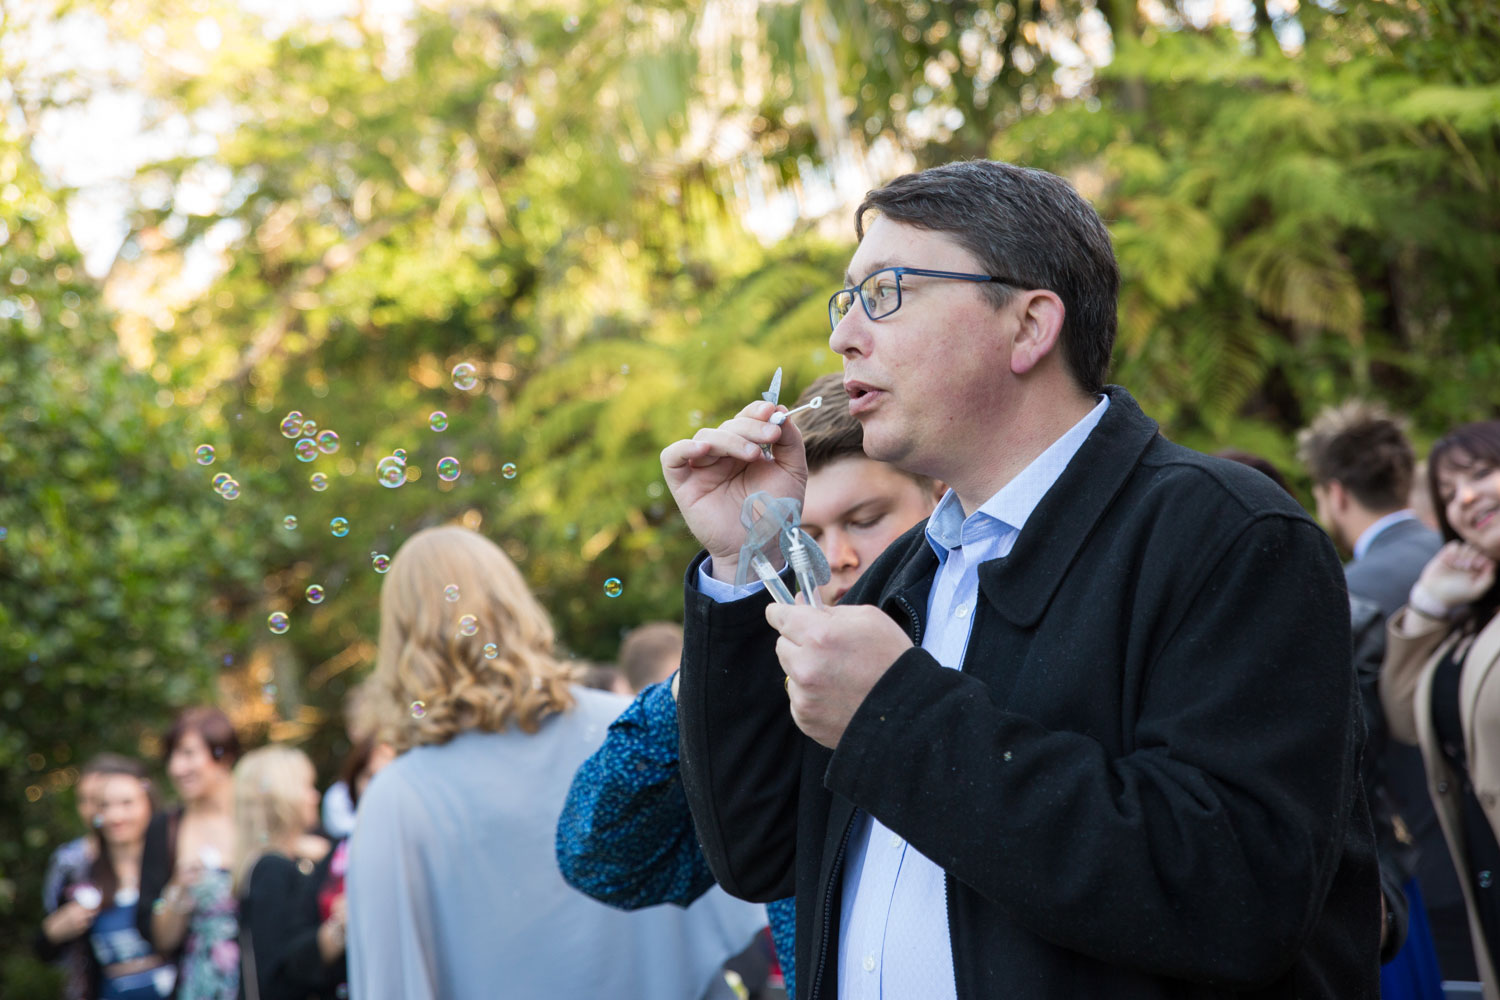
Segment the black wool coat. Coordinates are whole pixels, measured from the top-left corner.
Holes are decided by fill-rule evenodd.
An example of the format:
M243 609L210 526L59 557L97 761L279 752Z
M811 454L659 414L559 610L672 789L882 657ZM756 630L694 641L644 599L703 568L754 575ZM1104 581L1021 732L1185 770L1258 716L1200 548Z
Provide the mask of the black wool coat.
M936 561L919 526L891 546L843 600L877 605L907 630L914 645L876 682L833 752L804 737L791 720L762 595L718 605L696 590L697 562L689 569L680 704L681 769L700 840L715 877L733 894L759 902L796 894L798 994L803 1000L835 998L841 885L853 811L863 808L944 869L957 996L1014 1000L1255 997L1353 1000L1378 996L1379 884L1373 834L1358 770L1364 734L1351 655L1349 609L1340 562L1324 532L1281 490L1254 470L1167 442L1124 390L1110 387L1111 406L1029 520L1009 555L980 566L980 597L962 670L944 668L919 647Z

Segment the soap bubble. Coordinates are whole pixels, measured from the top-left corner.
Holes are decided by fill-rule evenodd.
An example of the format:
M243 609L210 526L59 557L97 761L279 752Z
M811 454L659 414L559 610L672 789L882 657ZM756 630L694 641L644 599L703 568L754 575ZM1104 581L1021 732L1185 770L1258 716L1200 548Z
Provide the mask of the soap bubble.
M330 529L333 536L338 537L345 537L348 533L348 522L346 518L340 516L333 518L330 522Z
M420 700L414 700L410 706L410 713L412 718L421 720L426 714L426 706L424 701Z
M306 588L305 595L308 602L314 604L318 604L322 602L325 596L324 588L320 585L316 584L311 584Z
M195 454L198 464L206 466L212 464L215 458L215 450L210 444L201 444L195 449Z
M617 578L612 577L605 581L604 586L604 593L611 598L618 598L623 592L623 583Z
M437 464L437 472L440 479L446 482L452 482L459 477L461 470L459 461L452 456L441 458Z
M499 652L497 643L490 642L484 645L483 650L484 657L489 660L497 659Z
M407 454L406 449L398 448L393 451L393 456L404 464L407 460Z
M311 488L317 492L322 492L326 490L328 486L328 479L325 473L320 472L316 472L311 475L309 480Z
M240 494L239 484L234 479L230 478L223 486L219 492L222 497L227 500L232 500L237 499Z
M377 478L381 485L390 488L397 488L405 483L405 463L394 456L386 456L377 465Z
M318 430L318 425L313 419L309 418L304 420L301 426L301 435L305 438L313 438L316 434Z
M223 488L232 478L229 474L222 472L215 475L212 482L213 487L216 492L222 492Z
M286 530L295 530L298 525L298 519L293 515L287 515L283 520L283 524Z
M455 584L449 584L444 589L444 597L450 603L459 601L460 596L460 588Z
M282 435L289 439L296 438L302 433L303 415L300 411L292 410L283 419L280 426Z
M432 431L439 432L446 430L448 423L448 418L445 412L439 410L430 414L429 421L429 425Z
M467 614L460 618L459 625L459 631L462 636L471 636L477 633L477 619L475 615Z
M317 435L316 440L318 449L325 454L331 454L339 451L339 435L334 431L330 429L323 431Z
M267 622L269 630L275 634L283 634L287 632L289 628L289 619L286 613L279 611L271 613L268 617Z
M299 461L306 462L312 462L319 454L318 447L315 441L310 438L300 438L294 447L295 454Z
M517 467L514 463L508 462L502 466L501 472L504 479L514 479L517 474Z
M379 574L384 574L389 570L391 562L390 558L387 554L379 553L374 553L372 556L372 568Z
M465 391L473 389L477 383L476 370L473 364L466 362L461 362L452 369L452 378L454 386L460 390Z

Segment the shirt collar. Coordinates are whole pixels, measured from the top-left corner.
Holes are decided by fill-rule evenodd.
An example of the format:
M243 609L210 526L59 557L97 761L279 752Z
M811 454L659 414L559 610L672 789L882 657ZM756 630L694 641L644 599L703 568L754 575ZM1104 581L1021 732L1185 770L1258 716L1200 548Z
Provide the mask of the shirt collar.
M1403 509L1387 514L1371 524L1359 537L1354 544L1352 554L1355 561L1362 559L1367 553L1376 538L1388 528L1403 521L1416 519L1415 513L1409 509Z
M956 493L950 488L930 516L926 530L927 541L942 564L951 550L1009 530L1019 533L1042 498L1056 481L1110 405L1108 396L1102 396L1097 405L972 514L965 518Z

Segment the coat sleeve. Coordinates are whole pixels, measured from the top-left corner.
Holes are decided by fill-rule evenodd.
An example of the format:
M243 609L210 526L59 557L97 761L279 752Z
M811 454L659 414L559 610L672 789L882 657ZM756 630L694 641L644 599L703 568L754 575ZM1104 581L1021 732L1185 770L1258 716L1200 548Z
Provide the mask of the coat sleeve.
M569 884L599 901L627 910L668 903L686 907L713 886L713 878L696 838L678 766L677 710L667 681L647 687L610 726L603 745L583 763L575 775L558 822L555 849L560 871Z
M777 636L764 619L770 599L764 592L719 605L696 588L699 558L687 571L685 637L678 705L680 770L700 845L716 880L732 895L761 903L793 895L798 786L804 738L793 722L784 695L782 673L774 649Z
M1414 745L1418 742L1416 722L1416 691L1424 666L1446 637L1448 623L1427 617L1404 606L1392 616L1387 625L1387 646L1379 683L1380 697L1391 736L1401 742Z
M1131 722L1132 746L1117 754L1087 732L1052 729L997 704L989 687L968 673L943 668L921 648L902 654L858 708L826 771L827 787L864 808L941 867L1038 935L1062 947L1150 974L1238 989L1260 988L1288 970L1313 932L1351 835L1362 839L1369 870L1368 925L1372 959L1379 915L1372 840L1356 767L1364 732L1351 660L1349 609L1336 557L1322 532L1306 520L1271 514L1251 521L1165 588L1184 597L1176 619L1153 627ZM1123 650L1097 649L1101 685L1120 684Z
M401 775L383 772L371 784L359 804L359 817L351 843L346 888L349 920L346 945L350 995L368 1000L438 1000L443 994L435 964L438 950L433 919L442 887L431 884L422 858L429 832L426 819L415 806L416 798Z

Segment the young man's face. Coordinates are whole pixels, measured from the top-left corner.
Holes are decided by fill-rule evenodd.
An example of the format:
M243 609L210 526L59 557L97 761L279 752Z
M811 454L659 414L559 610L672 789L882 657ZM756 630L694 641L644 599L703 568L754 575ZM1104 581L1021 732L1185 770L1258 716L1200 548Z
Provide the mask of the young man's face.
M903 275L899 310L879 320L871 320L857 301L830 335L830 347L843 357L851 413L861 422L867 456L944 480L967 464L970 443L991 441L997 418L1006 411L1005 386L1016 319L991 304L978 282ZM879 218L869 228L851 262L846 278L852 286L883 267L902 266L977 274L985 269L948 235Z
M934 490L921 487L915 480L882 462L854 456L834 461L808 476L801 527L816 540L829 561L832 574L830 582L818 590L826 604L836 603L883 550L904 532L931 513L935 501Z

